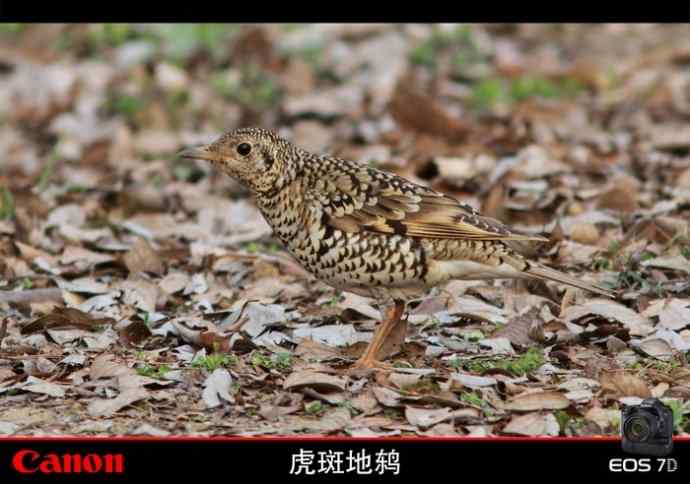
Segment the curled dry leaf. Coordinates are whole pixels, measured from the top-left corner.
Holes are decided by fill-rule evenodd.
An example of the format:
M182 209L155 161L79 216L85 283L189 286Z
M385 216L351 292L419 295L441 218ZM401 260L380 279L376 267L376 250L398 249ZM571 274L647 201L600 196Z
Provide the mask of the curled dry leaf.
M130 387L121 392L117 397L110 399L101 399L92 401L88 407L89 414L94 417L109 417L124 408L138 401L149 397L149 393L144 387Z
M690 325L690 301L674 298L663 305L658 314L660 325L670 330L680 330Z
M571 236L572 240L579 243L589 245L596 245L600 239L600 235L599 231L595 225L591 223L579 223L572 226Z
M160 275L163 271L163 263L157 252L153 250L149 243L144 238L138 237L131 249L123 256L123 260L130 273L135 274L141 272L147 272Z
M503 405L503 408L507 410L522 411L549 410L555 410L567 408L571 405L570 401L563 393L556 391L543 391L531 393L523 393L512 398Z
M468 126L448 113L445 108L428 95L421 91L414 77L410 75L400 79L397 84L391 100L390 110L393 117L399 124L413 131L440 137L453 141L457 141L465 137L468 131Z
M335 391L341 391L345 390L347 382L347 378L330 375L309 370L297 371L290 374L285 380L282 387L287 390L292 390L306 387L310 387L322 392Z
M495 324L506 324L507 320L504 310L495 306L486 303L475 297L469 296L461 296L452 300L448 310L451 313L481 321L486 321Z
M356 409L360 411L365 415L370 415L376 412L380 408L376 399L374 396L373 391L369 390L363 392L354 397L351 401L352 406Z
M405 409L405 416L410 424L423 428L427 428L450 419L457 419L470 420L479 417L479 410L472 408L468 408L452 411L448 408L432 409L428 409L406 406Z
M229 372L223 368L217 368L207 378L204 383L204 389L202 393L202 397L208 409L209 408L214 408L221 405L221 399L233 404L235 401L234 397L230 394L230 390L232 383L232 378Z
M653 329L649 320L631 309L621 304L609 300L599 299L594 299L583 304L570 306L565 309L560 317L566 322L573 322L587 315L597 315L609 320L613 320L619 322L629 329L632 336L645 336L650 333Z
M115 320L111 318L97 318L76 308L64 308L56 307L52 313L41 317L29 324L21 328L21 334L30 334L50 329L77 328L93 331L97 330L100 325L111 325L115 323Z
M647 398L652 396L648 386L644 380L637 376L622 370L616 371L607 371L603 370L598 378L601 384L602 391L610 392L614 394L614 398L619 397L634 396L642 398Z
M174 294L179 292L183 290L189 283L190 279L189 275L183 272L171 272L162 279L159 283L160 288L167 294Z
M138 344L148 338L152 333L146 323L140 320L136 320L119 330L119 335L126 344Z
M538 436L540 435L555 436L559 435L560 429L559 424L552 413L542 414L537 412L516 416L502 429L502 433L529 436Z
M95 381L101 378L109 378L136 373L133 369L125 365L114 360L114 355L105 353L103 353L95 358L89 369L89 376L92 381Z
M621 411L616 409L607 409L599 407L593 407L586 412L584 416L585 420L591 421L598 425L601 429L605 429L613 425L616 421L620 422L621 415Z
M680 255L673 256L657 257L653 259L641 262L641 264L646 267L655 267L664 269L668 269L685 272L686 274L690 274L690 260Z
M456 372L450 375L451 380L458 381L462 385L468 388L472 389L495 385L498 381L496 379L491 377L477 376L469 374Z
M313 360L322 361L341 357L339 351L331 346L315 341L309 338L304 338L295 349L294 354L308 361Z
M401 401L403 396L399 393L395 391L385 387L377 386L373 388L373 393L377 401L382 405L386 407L402 407L403 405Z
M401 388L414 385L418 383L422 375L409 374L394 372L388 376L388 380L394 385L398 388Z
M540 334L543 334L543 323L539 318L539 308L533 307L525 313L517 315L509 319L506 325L494 332L493 335L497 337L507 338L513 344L524 346L532 345L536 341L540 340L535 338ZM541 333L535 328L542 328Z
M58 398L61 398L65 396L65 389L63 386L37 378L33 376L29 376L26 383L21 387L25 390L34 393L38 393L47 395Z
M123 281L119 284L118 289L122 290L122 301L126 304L131 305L144 312L154 312L156 308L156 304L158 297L158 286L142 278L136 279L128 279Z
M656 337L650 337L639 342L636 346L639 350L650 356L666 361L670 361L673 357L674 351L671 345L664 339Z

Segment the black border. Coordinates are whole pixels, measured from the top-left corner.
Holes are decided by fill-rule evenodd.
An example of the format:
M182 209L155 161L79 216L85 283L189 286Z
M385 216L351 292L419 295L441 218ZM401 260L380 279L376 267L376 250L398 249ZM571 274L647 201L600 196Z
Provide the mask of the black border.
M44 482L58 479L73 482L163 482L234 481L245 476L260 482L353 482L394 482L411 478L423 483L464 481L485 482L512 482L516 479L532 482L582 482L586 479L605 479L610 482L687 482L690 472L690 438L674 438L674 451L669 457L678 463L676 472L659 472L655 469L660 461L655 457L625 455L622 450L619 437L554 437L532 438L513 437L459 438L395 437L389 438L278 437L33 437L0 437L0 482ZM372 455L381 450L396 450L400 456L400 473L357 475L353 474L296 476L289 473L293 455L301 450L320 451L366 452ZM120 474L41 474L21 475L11 466L14 455L21 449L31 449L42 455L52 452L59 454L120 453L124 456L124 472ZM633 466L642 459L649 459L652 469L647 472L610 472L610 459L625 459Z
M350 1L318 2L255 2L243 0L225 1L202 0L170 2L119 0L115 2L96 2L84 0L70 0L36 3L18 0L0 0L0 21L5 22L219 22L242 23L265 22L289 23L318 22L572 22L690 22L690 2L683 0L651 3L615 0L593 2L553 2L526 0L515 2L450 1L424 2L354 2Z

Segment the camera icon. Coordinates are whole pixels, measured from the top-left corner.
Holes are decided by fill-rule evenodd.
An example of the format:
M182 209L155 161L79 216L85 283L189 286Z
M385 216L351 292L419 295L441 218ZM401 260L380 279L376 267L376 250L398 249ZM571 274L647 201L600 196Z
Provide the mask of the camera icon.
M673 431L673 414L671 409L656 398L650 398L642 401L639 405L627 406L623 409L621 430L622 434L622 448L626 453L658 456L661 457L669 455L673 449L672 435Z

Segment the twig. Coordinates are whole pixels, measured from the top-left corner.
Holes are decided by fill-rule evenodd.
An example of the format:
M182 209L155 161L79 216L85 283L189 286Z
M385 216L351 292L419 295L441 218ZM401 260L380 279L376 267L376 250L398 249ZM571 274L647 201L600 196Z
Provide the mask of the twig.
M0 291L0 303L29 303L51 301L62 302L62 290L59 288L46 288L44 289L31 289L19 291Z
M1 344L7 333L8 320L9 318L5 317L7 318L4 318L2 323L0 326L0 344Z

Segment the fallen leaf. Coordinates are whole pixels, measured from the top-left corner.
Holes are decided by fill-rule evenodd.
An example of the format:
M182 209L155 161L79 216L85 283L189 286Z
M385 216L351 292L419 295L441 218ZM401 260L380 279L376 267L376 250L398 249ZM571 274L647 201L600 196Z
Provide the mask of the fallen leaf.
M604 430L613 426L614 422L620 422L621 416L621 411L614 409L607 409L599 407L594 407L585 412L584 418L595 423L603 430Z
M572 322L588 315L597 315L611 321L617 321L621 323L629 329L632 336L645 336L650 333L653 329L649 320L631 309L621 304L612 301L601 299L592 299L583 304L569 306L561 313L561 319L567 322Z
M141 387L133 387L127 389L119 394L117 397L110 399L101 399L92 401L88 406L88 411L91 416L96 417L110 417L120 410L138 401L149 397L149 391Z
M474 375L456 372L457 373L451 373L450 378L455 381L457 381L464 386L472 389L495 385L498 381L494 378L490 377L476 376Z
M293 371L285 380L282 387L287 390L292 390L306 387L310 387L322 392L335 391L341 391L345 390L347 382L347 378L330 375L309 370Z
M432 409L428 409L406 406L405 409L405 416L410 424L423 428L427 428L431 426L450 419L461 419L465 420L477 418L480 414L479 410L472 408L468 408L452 411L448 408Z
M461 296L451 300L448 310L451 313L481 321L491 322L490 323L503 325L507 323L507 319L505 315L505 310L482 301L477 298L470 296Z
M555 410L567 408L571 405L570 401L563 393L555 391L540 391L542 392L524 393L516 396L507 401L502 407L507 410L522 411L549 410L551 409Z
M506 324L493 333L494 337L505 338L510 341L510 343L522 346L528 346L534 344L534 340L530 336L530 329L535 321L540 321L538 308L535 307L530 309L527 313L517 315L509 319Z
M160 288L167 294L173 294L177 293L181 291L188 285L190 280L189 275L183 272L171 272L162 279L159 283Z
M163 263L157 252L153 250L149 243L144 238L138 237L130 250L123 256L123 260L130 273L136 274L140 272L147 272L160 275L163 271Z
M537 436L541 435L556 436L559 434L560 430L559 424L552 413L542 414L537 412L518 416L514 416L508 424L503 428L502 432L508 434L512 434L530 436Z
M690 260L680 255L675 256L657 257L650 260L642 261L640 265L647 267L655 267L665 269L670 269L684 272L690 275Z
M452 141L460 140L467 135L468 127L464 122L450 115L441 104L421 90L413 76L403 76L397 83L391 101L390 110L393 117L400 125L413 131L442 137Z
M655 337L650 337L644 339L636 345L637 348L646 354L655 358L666 361L670 361L673 357L673 349L667 341L661 338Z
M63 398L65 395L65 389L63 386L37 378L33 376L28 376L26 384L22 388L30 392L43 394L58 398Z
M618 396L634 396L642 398L647 398L651 396L651 392L644 380L637 376L624 371L602 371L599 378L601 384L602 390L611 392Z
M217 368L207 378L204 383L204 389L202 393L202 397L207 408L214 408L221 405L221 399L233 404L235 401L234 397L229 393L232 382L232 378L229 372L223 368Z
M52 313L41 317L35 320L31 323L21 328L21 334L29 334L50 329L67 328L77 327L82 329L94 331L103 325L111 325L115 323L115 320L111 318L97 318L76 308L64 308L56 307Z
M402 395L396 391L383 387L377 386L373 388L373 393L377 401L382 405L388 407L402 407L403 405L401 401L402 399Z

